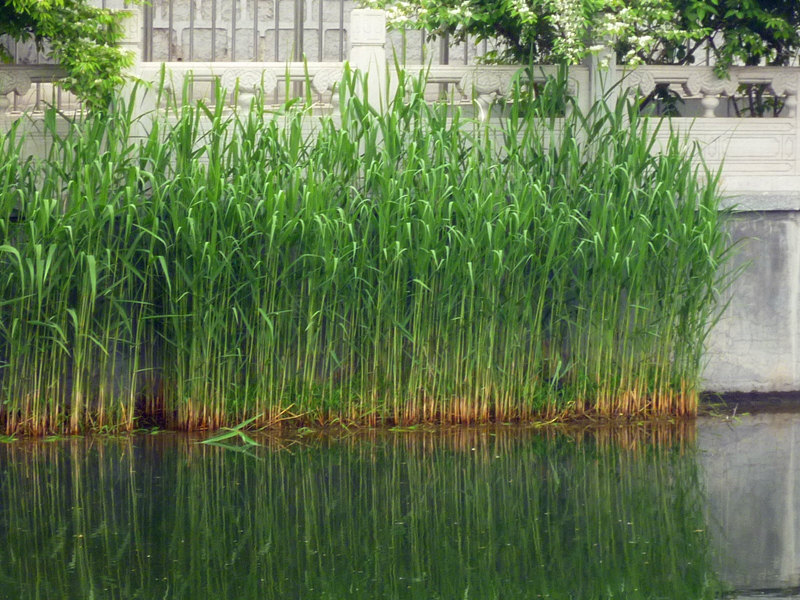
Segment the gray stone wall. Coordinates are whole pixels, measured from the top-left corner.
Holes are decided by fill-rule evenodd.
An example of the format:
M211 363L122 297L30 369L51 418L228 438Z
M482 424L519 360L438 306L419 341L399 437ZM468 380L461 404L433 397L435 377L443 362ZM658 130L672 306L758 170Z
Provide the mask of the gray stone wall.
M153 0L151 7L144 7L145 45L145 59L155 61L285 61L294 58L297 31L302 30L302 50L310 61L340 61L345 58L347 49L347 25L350 13L355 6L352 0L253 0ZM302 23L296 19L296 7L303 13Z
M309 61L338 62L347 59L351 11L358 5L352 0L153 0L150 6L143 7L144 56L147 61L246 61L281 62L294 58L298 30L302 30L302 52ZM389 33L389 57L395 52L408 63L420 63L430 60L436 63L470 64L489 47L485 44L455 44L444 54L440 43L427 41L421 31L394 32ZM300 22L295 18L296 6L303 10Z
M309 61L326 62L340 62L347 59L351 12L359 5L353 0L153 0L150 6L143 6L143 56L146 61L245 61L280 62L294 59L297 40L302 39L301 50ZM390 58L396 53L402 62L421 63L431 61L435 64L470 64L492 47L487 43L450 44L446 52L439 41L429 41L421 31L411 30L406 32L392 31L387 36L387 54ZM302 19L296 19L296 12L302 12Z
M800 211L790 210L750 211L737 213L729 220L728 227L736 246L728 268L740 274L721 298L728 307L708 337L703 389L718 392L744 392L793 391L800 390Z

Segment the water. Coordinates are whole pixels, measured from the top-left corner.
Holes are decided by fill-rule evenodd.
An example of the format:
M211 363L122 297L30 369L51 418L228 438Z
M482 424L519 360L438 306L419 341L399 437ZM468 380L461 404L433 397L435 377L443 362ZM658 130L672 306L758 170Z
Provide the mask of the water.
M734 588L732 597L747 598L794 588L800 577L800 543L795 516L800 500L795 452L800 449L800 416L756 415L737 419L713 418L679 426L637 427L619 430L547 432L508 427L330 437L263 438L264 446L244 452L196 444L196 440L174 433L115 439L86 439L0 444L0 598L286 599L290 598L507 599L715 598Z
M705 419L697 428L698 459L700 463L707 500L705 514L717 554L715 569L718 575L733 587L741 591L740 598L758 597L767 594L778 597L800 598L800 414L790 413L752 414L736 419Z

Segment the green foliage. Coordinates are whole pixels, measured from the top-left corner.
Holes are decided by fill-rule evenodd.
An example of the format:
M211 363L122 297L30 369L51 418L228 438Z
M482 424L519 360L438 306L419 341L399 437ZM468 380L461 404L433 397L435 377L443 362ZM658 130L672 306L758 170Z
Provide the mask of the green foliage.
M277 116L265 114L259 100L249 112L227 112L223 106L174 101L139 143L129 141L134 118L117 102L117 112L78 122L61 138L52 112L47 123L53 151L41 162L22 161L14 131L1 142L0 187L0 417L7 431L75 431L112 425L134 427L138 414L172 427L228 427L260 414L259 426L294 418L306 423L345 421L393 423L503 421L589 412L605 414L688 414L694 412L703 339L711 323L727 238L722 234L714 174L699 184L691 150L676 135L662 135L664 149L654 152L660 132L622 100L610 109L600 102L586 115L564 100L564 85L550 81L535 99L507 104L502 129L471 121L445 104L426 104L423 83L404 80L385 114L361 102L361 83L347 77L340 90L341 120L311 117L298 105Z
M590 43L613 39L620 60L633 63L690 64L698 59L698 54L709 52L722 72L733 64L755 64L786 65L795 57L800 45L800 3L782 0L595 0L375 0L368 4L388 9L391 21L399 26L425 29L433 35L448 33L460 42L468 35L484 39L499 38L507 47L499 54L490 54L489 60L501 60L575 63L593 48Z
M645 12L645 18L639 17L628 34L620 36L617 49L620 56L630 61L671 64L692 64L709 53L721 73L734 64L755 65L763 64L777 66L788 65L795 58L800 47L800 3L782 0L672 0L658 3L663 6L660 13L656 10Z
M60 82L63 87L81 97L91 109L106 109L114 92L123 83L123 70L132 64L132 57L120 49L117 44L124 38L123 22L128 13L93 7L84 0L4 0L0 6L0 35L8 35L11 39L19 41L33 39L41 50L65 69L67 77ZM8 48L0 47L0 56L7 61L11 59Z
M202 444L215 445L236 451L240 451L248 446L259 446L260 444L244 432L248 426L261 417L261 415L256 415L231 428L226 427L221 429L224 431L215 435L200 442ZM239 446L233 445L228 441L233 438L238 438L245 446Z
M480 40L499 40L504 46L485 57L488 61L538 63L562 62L575 63L584 55L597 0L413 0L409 1L383 0L368 0L367 5L386 9L389 22L399 27L424 29L432 36L448 34L458 43L468 36L475 36Z

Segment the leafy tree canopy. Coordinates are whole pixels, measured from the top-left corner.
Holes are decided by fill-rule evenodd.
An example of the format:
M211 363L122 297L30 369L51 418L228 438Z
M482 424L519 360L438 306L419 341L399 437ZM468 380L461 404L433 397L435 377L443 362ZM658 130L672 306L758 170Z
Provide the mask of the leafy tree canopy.
M93 7L84 0L0 0L0 35L6 35L14 41L34 40L38 47L65 69L67 76L61 83L64 88L77 94L92 108L100 108L108 105L114 90L123 82L123 70L132 64L132 57L117 45L124 37L123 22L127 15L123 12ZM7 62L11 60L10 48L0 45L0 57Z
M482 39L498 38L506 44L506 49L489 57L494 60L534 60L542 62L576 62L592 49L592 40L615 40L619 61L630 63L690 64L708 53L722 71L735 63L781 65L788 64L800 49L800 3L796 0L371 0L369 5L387 9L390 21L398 26L427 29L432 35L448 33L458 41L469 35Z

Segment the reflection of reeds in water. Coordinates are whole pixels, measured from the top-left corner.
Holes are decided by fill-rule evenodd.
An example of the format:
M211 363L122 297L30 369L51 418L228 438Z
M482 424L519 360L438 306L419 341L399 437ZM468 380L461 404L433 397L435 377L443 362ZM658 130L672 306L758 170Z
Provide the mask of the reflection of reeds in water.
M650 152L661 134L632 104L597 105L584 115L574 106L564 115L564 81L551 81L533 101L517 94L498 128L464 119L444 105L427 105L420 82L400 81L398 95L382 114L360 103L357 78L346 78L341 87L341 120L312 118L299 103L275 118L258 109L229 113L222 107L164 98L170 116L145 127L149 135L132 144L129 133L142 129L122 100L115 111L73 125L61 136L54 112L44 119L50 154L38 163L21 159L16 129L0 140L0 427L7 432L77 432L94 428L134 428L138 418L185 429L232 425L259 414L264 425L280 422L449 423L526 420L586 413L641 415L694 413L702 342L710 324L725 248L713 175L701 186L680 138L669 136L660 155Z
M289 450L261 450L256 458L208 446L187 445L183 437L138 437L131 440L0 446L0 582L5 592L21 600L39 597L82 598L418 598L712 598L717 592L702 515L702 496L692 444L645 445L638 436L635 448L622 448L608 436L570 435L466 431L436 437L428 434L384 435L342 443L325 441L305 446L283 439L272 442Z
M686 447L693 448L696 437L696 425L695 421L679 420L669 422L659 421L631 424L623 426L595 426L578 429L572 429L572 435L579 440L587 439L595 442L601 446L615 447L628 450L642 450L646 451L652 446L662 446L682 448Z
M329 442L351 446L357 448L366 442L383 446L389 445L408 453L428 453L445 448L452 451L465 452L485 451L491 455L506 453L518 447L521 441L532 437L549 440L569 439L578 444L585 442L621 450L646 450L652 446L665 446L675 448L693 448L696 437L696 424L694 420L677 419L673 420L651 420L632 423L587 423L551 424L542 426L520 425L459 426L441 427L383 428L357 428L311 432L307 435L296 435L291 432L271 433L256 436L260 443L273 450L312 446Z

